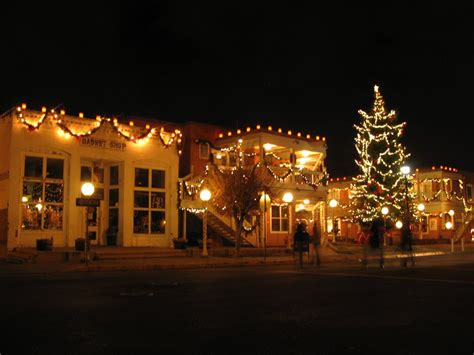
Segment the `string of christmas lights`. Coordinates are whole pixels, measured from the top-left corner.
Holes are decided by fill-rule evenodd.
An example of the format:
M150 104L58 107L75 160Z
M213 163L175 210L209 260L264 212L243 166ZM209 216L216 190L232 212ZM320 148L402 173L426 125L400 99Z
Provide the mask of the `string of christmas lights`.
M168 148L176 142L176 146L180 155L182 152L182 134L178 129L170 133L170 137L167 142L163 137L164 129L162 126L158 134L156 134L156 128L151 128L150 125L146 125L145 129L140 129L134 128L133 121L130 121L130 127L128 131L120 126L117 119L113 119L97 116L95 121L88 130L81 132L77 132L71 129L69 125L74 123L67 123L65 117L65 110L60 110L60 117L53 109L49 111L43 106L42 113L37 121L33 123L27 121L25 117L26 103L16 108L16 113L21 122L26 126L29 131L34 131L39 129L47 119L51 119L64 133L77 139L90 136L94 134L105 124L109 124L116 134L130 142L137 143L146 143L150 138L157 137L163 147ZM136 133L132 133L132 130L139 131ZM78 118L83 118L82 113Z

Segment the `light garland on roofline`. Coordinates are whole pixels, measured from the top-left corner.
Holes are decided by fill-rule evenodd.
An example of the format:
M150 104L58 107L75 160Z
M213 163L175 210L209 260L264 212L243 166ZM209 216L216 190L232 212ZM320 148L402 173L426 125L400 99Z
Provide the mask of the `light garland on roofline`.
M130 121L128 131L119 125L118 120L99 116L97 116L95 122L89 119L87 119L91 125L89 129L82 132L78 132L71 129L64 118L65 114L64 110L60 110L60 115L53 109L48 111L45 107L42 108L40 117L36 122L32 123L26 120L24 112L26 109L26 104L23 104L16 108L16 113L21 123L25 125L30 132L38 130L44 123L48 119L52 120L59 128L64 133L77 139L90 136L94 134L105 124L109 124L116 134L130 142L137 143L146 143L152 138L157 138L164 148L168 148L175 143L179 154L182 154L182 146L183 136L180 130L177 129L170 133L170 137L166 142L163 137L164 129L162 126L158 133L156 128L152 128L147 124L144 130L135 128L133 121ZM81 113L78 119L83 119L83 114ZM133 134L132 130L141 131Z

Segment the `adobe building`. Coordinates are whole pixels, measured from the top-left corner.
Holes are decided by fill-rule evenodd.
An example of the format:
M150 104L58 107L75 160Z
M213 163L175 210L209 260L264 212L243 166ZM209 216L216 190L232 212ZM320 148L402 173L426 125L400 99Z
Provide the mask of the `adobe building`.
M53 239L53 247L74 247L76 239L85 236L86 215L90 218L89 235L92 245L143 246L172 247L172 240L178 233L177 191L180 145L182 136L179 130L165 132L163 127L137 126L132 122L124 124L112 118L98 117L94 119L68 115L63 111L45 110L37 111L28 109L23 105L6 112L0 119L0 210L0 243L6 244L9 250L18 247L35 247L37 239ZM100 200L98 208L78 206L77 199L82 198L81 187L84 182L90 182L96 187L93 197ZM115 232L115 238L106 238L111 231Z

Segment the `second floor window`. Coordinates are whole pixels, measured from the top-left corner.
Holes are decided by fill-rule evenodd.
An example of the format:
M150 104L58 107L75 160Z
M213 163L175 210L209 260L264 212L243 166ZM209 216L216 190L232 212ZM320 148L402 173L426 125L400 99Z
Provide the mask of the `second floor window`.
M209 159L210 149L209 144L207 143L200 143L199 146L199 158L202 159Z

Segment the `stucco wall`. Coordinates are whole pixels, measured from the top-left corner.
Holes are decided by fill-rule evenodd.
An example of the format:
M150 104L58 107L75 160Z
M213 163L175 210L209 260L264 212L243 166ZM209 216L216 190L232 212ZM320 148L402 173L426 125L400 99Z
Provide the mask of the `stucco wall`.
M35 246L36 239L53 237L55 246L74 246L75 239L85 235L84 208L76 206L76 198L81 197L80 189L82 184L80 180L81 168L81 163L84 159L111 162L116 162L120 167L121 184L119 205L121 212L119 232L119 244L125 246L151 246L168 247L172 246L171 238L177 236L177 184L179 161L179 156L174 146L165 149L158 140L152 139L144 144L135 144L117 136L116 132L104 126L91 137L126 143L126 150L107 149L82 145L80 141L73 137L65 138L53 121L46 121L39 130L30 132L14 117L10 155L11 162L10 177L11 185L8 198L10 206L8 217L11 227L8 234L8 248L19 246ZM25 154L39 154L37 153L63 157L65 163L64 176L65 183L64 190L64 208L63 231L28 231L21 228L21 206L23 164ZM151 167L166 170L166 231L164 235L133 235L134 167Z

